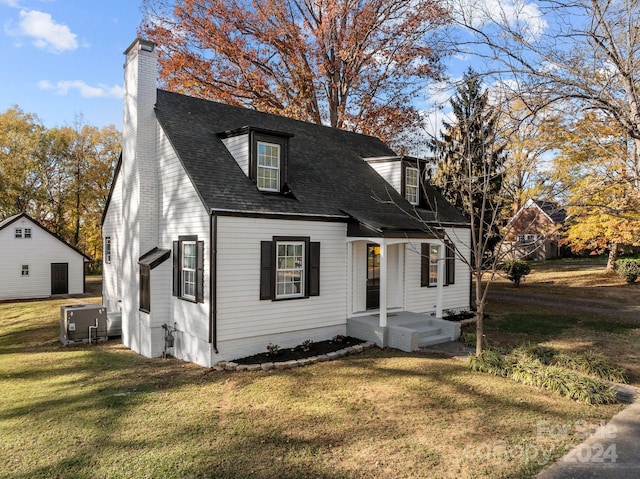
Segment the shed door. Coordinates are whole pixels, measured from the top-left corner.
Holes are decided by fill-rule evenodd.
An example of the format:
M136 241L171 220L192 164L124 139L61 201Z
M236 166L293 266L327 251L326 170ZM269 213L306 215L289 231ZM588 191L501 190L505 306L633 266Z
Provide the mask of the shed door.
M68 263L51 263L51 294L68 294Z

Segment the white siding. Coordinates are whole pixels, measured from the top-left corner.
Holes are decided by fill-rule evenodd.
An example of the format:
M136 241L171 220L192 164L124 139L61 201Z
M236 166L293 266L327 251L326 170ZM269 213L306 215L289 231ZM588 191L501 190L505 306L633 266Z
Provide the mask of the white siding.
M246 175L249 176L249 147L248 134L240 135L222 139L222 141L236 161Z
M455 285L450 285L444 288L443 303L443 309L456 311L465 310L470 310L470 292L471 276L469 268L467 264L470 260L471 254L470 242L471 240L469 228L446 228L446 232L449 239L457 245L458 253L456 256L455 269ZM460 254L468 260L466 264L460 257Z
M217 327L220 355L217 360L225 356L225 343L240 342L247 348L245 355L262 351L270 341L281 345L287 334L293 339L297 334L305 339L320 339L311 335L320 330L345 333L347 312L346 258L346 225L342 223L311 221L293 221L252 218L218 217L217 266ZM308 236L312 242L320 242L320 296L282 301L260 300L260 267L261 241L271 241L273 236Z
M390 160L388 161L380 161L370 162L369 165L375 169L398 193L401 193L401 186L402 182L401 175L402 174L401 161L397 160Z
M0 300L11 299L47 297L51 295L51 263L68 263L68 294L80 294L84 292L84 260L83 256L28 219L23 217L6 227L0 231ZM15 228L31 228L31 238L15 238ZM29 271L29 276L22 276L22 265L28 265Z
M436 311L437 287L421 287L421 248L419 239L406 245L405 252L406 261L405 288L405 310L420 313L430 313ZM466 310L470 309L469 298L469 281L470 275L468 267L460 257L456 254L455 267L455 284L443 287L443 310ZM457 244L459 250L465 257L469 258L469 229L461 228L446 228L447 234L451 240Z
M387 307L391 309L403 309L404 268L403 264L404 256L403 245L396 244L387 246ZM351 268L352 272L352 298L353 310L349 313L360 313L366 311L367 273L367 247L368 241L356 241L352 243L352 264Z
M122 298L121 289L121 274L122 276L121 253L122 209L122 189L123 175L119 175L116 179L115 183L112 187L111 197L102 227L103 245L106 237L111 238L111 262L107 264L103 262L103 272L102 276L103 286L103 303L109 312L121 311L121 302Z
M172 249L173 242L178 240L179 236L196 235L199 241L204 241L204 303L192 303L172 296L172 256L167 262L168 270L157 268L151 271L152 281L158 280L158 276L164 276L167 283L168 310L168 324L177 323L176 345L172 354L177 358L204 365L209 365L211 354L211 346L209 342L209 307L210 257L209 216L186 172L162 129L158 127L157 147L160 171L164 172L160 176L159 225L159 248ZM153 350L157 352L165 346L163 336L158 339L162 344L154 344ZM151 315L155 313L156 304L152 301ZM161 322L155 326L161 326Z

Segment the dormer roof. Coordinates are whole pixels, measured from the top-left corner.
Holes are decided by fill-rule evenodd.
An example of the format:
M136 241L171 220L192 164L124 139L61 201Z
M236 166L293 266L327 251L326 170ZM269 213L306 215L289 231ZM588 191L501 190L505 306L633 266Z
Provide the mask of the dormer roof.
M333 218L343 221L351 219L370 224L383 231L424 231L424 226L414 218L414 208L377 173L363 158L397 156L390 148L377 138L211 101L186 96L158 89L157 95L156 116L193 183L205 207L210 211L266 215L300 215ZM275 135L285 135L288 139L288 162L287 185L292 195L268 195L258 190L224 145L223 138L247 132L251 129ZM428 187L428 193L438 205L436 209L440 222L452 224L468 224L468 220L444 200L435 188ZM436 219L434 211L420 210L419 214L425 221L432 222Z

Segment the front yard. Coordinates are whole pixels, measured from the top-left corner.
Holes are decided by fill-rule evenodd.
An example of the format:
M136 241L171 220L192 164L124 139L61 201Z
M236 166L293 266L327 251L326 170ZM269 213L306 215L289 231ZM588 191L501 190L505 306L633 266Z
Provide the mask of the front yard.
M583 439L585 431L614 415L622 405L587 406L505 379L470 371L463 362L424 353L410 354L374 348L365 353L297 369L262 372L217 372L174 360L144 359L112 341L100 345L63 348L59 344L59 307L70 300L0 303L0 478L66 477L117 478L143 477L250 478L528 478ZM640 321L630 324L623 318L607 316L594 323L593 317L543 305L524 312L517 302L494 301L486 329L489 340L505 344L531 339L567 349L596 348L630 371L633 384L639 382ZM522 289L547 280L543 274L529 278ZM557 327L539 328L540 320ZM557 283L555 291L571 287Z

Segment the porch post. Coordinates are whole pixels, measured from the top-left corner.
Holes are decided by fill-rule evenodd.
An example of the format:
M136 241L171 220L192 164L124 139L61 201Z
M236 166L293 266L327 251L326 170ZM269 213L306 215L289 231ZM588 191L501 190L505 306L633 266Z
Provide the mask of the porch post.
M387 243L384 237L380 243L380 278L379 301L379 323L380 327L387 327Z
M436 318L443 318L443 294L444 278L446 266L446 247L444 243L438 244L437 288L436 295Z

